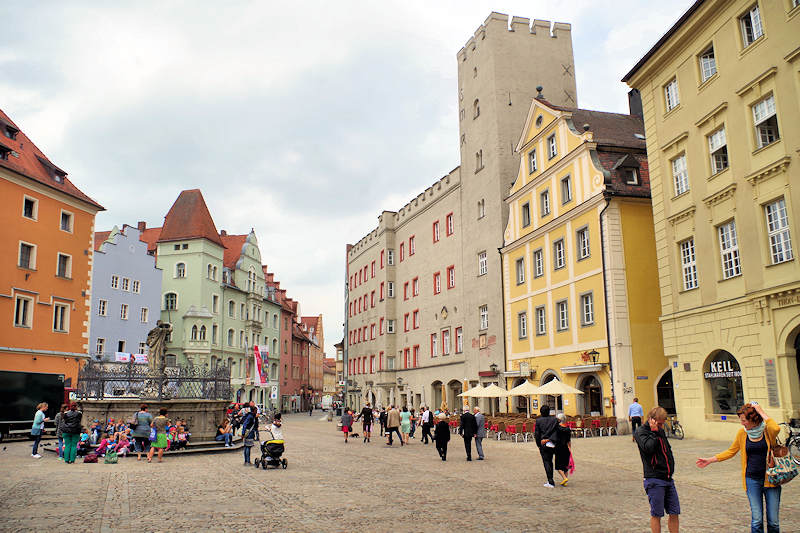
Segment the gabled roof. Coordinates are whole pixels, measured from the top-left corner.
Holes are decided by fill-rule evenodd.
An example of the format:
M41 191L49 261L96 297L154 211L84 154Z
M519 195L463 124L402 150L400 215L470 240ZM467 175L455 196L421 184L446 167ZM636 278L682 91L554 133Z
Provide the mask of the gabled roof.
M223 260L223 266L234 270L242 252L243 247L247 239L248 235L235 235L221 234L220 238L225 248Z
M224 247L203 197L199 189L183 190L165 217L164 224L157 242L164 242L202 238Z
M105 210L102 206L80 190L66 177L66 173L50 161L13 122L0 108L0 128L14 132L16 139L10 139L4 135L0 136L0 142L9 152L7 159L0 159L0 166L8 169L46 186L59 191L81 201L89 204L97 210Z
M99 251L103 243L110 237L111 231L101 231L99 232L95 232L94 237L94 250Z

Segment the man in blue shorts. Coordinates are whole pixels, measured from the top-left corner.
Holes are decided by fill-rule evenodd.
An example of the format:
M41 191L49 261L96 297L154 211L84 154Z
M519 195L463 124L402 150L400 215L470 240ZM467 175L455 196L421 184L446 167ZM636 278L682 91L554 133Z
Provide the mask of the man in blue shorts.
M680 505L673 478L674 470L674 460L670 446L663 428L668 413L661 407L654 407L647 415L647 422L638 428L634 436L638 446L643 466L644 482L644 488L648 497L650 506L650 527L652 533L661 533L661 518L668 513L668 527L670 533L677 533L679 529L679 523Z

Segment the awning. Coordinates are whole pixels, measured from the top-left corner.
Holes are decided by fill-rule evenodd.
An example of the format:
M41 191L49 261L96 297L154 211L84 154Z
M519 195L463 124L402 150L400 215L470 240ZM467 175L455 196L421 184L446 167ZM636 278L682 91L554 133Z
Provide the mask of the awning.
M593 372L597 372L602 370L604 364L599 363L593 364L562 367L561 368L562 373L569 374L578 373Z

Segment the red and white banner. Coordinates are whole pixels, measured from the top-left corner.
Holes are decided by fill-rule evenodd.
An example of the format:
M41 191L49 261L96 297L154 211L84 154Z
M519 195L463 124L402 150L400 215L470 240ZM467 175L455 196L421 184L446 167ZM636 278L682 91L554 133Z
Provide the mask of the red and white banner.
M265 351L264 355L262 356L258 345L254 345L255 373L255 381L254 385L263 387L267 386L267 383L264 364L268 357L268 347Z

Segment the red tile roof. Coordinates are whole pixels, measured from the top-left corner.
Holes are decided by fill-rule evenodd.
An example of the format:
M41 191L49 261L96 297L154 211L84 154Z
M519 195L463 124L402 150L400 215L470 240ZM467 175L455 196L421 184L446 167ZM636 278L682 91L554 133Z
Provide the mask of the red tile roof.
M202 195L199 189L183 190L165 217L164 224L157 242L165 242L199 238L203 238L224 247Z
M11 139L4 135L0 136L0 144L13 152L8 155L7 159L0 159L0 167L6 168L44 185L87 203L99 210L105 210L102 206L81 191L66 177L66 173L51 162L13 122L0 108L0 128L5 129L9 127L16 131L16 139ZM56 181L55 176L60 176L60 181Z
M645 132L642 118L634 115L604 112L582 109L572 109L572 122L579 131L583 131L583 124L589 124L589 129L593 134L594 142L601 145L646 149ZM637 138L636 134L642 136Z
M94 237L94 251L98 251L103 243L107 240L111 233L111 231L101 231L99 232L95 232Z
M234 269L241 255L242 249L247 239L248 235L226 235L228 234L219 236L225 248L223 260L223 265L228 268Z
M148 245L147 249L149 253L155 253L157 250L157 243L160 237L162 229L161 227L156 227L154 228L146 228L144 231L140 232L140 240L147 243Z

